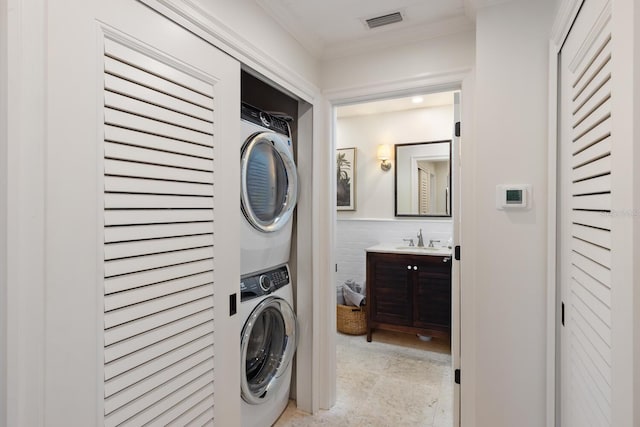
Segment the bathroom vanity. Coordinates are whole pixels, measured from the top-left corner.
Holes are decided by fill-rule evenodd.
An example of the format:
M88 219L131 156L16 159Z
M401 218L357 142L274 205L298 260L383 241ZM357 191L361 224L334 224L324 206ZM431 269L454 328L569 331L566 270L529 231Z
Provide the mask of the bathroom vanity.
M418 334L423 336L450 337L451 325L451 250L447 248L396 247L389 245L378 245L366 249L367 253L366 279L367 297L367 341L371 341L374 329L381 329Z

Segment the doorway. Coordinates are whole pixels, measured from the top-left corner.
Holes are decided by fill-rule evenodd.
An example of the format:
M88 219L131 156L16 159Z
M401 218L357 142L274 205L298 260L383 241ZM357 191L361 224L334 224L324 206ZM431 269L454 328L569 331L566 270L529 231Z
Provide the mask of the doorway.
M346 149L353 149L353 160L349 172L355 182L355 197L348 209L338 209L334 222L335 236L334 247L336 296L340 298L340 285L349 282L365 286L366 248L381 243L395 242L399 245L406 239L417 243L417 235L422 228L426 246L430 240L437 246L447 246L459 241L459 165L456 160L459 153L459 139L455 132L455 123L460 121L460 86L441 90L431 88L400 94L393 97L378 95L355 101L336 100L333 104L332 134L334 147L339 153ZM437 385L438 391L444 383L443 394L430 394L427 414L417 401L413 412L406 421L410 424L411 415L433 416L433 425L459 426L459 389L454 384L454 373L459 367L460 342L459 277L458 263L454 263L452 282L452 306L450 340L429 337L391 331L374 331L372 343L366 343L364 337L355 337L338 333L336 357L337 385L336 407L357 403L351 394L350 378L357 369L363 354L369 354L368 362L375 364L387 364L387 368L397 363L418 368L421 357L431 358L434 363L425 369L434 373L440 364L448 378ZM421 216L418 203L420 186L418 162L414 159L416 179L412 180L415 185L416 212L406 212L398 217L398 183L398 160L393 154L387 157L392 171L385 171L380 153L393 152L396 145L452 139L451 173L447 171L439 181L448 183L442 189L442 199L453 203L454 208L444 208L441 216ZM433 201L441 190L428 190ZM401 381L402 373L397 372L393 380L397 383ZM403 360L390 359L388 349ZM362 381L387 381L388 379L366 380L364 375L359 375ZM376 383L368 382L369 389L375 391ZM338 179L338 163L333 175ZM434 386L432 377L424 380ZM408 356L413 362L409 363L402 358Z

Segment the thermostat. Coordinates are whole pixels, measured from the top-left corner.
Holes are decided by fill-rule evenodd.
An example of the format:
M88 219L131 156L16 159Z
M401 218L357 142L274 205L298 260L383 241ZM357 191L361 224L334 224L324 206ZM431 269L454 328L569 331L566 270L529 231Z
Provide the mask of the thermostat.
M496 188L496 208L500 210L509 209L517 209L528 208L528 202L531 185L498 185Z

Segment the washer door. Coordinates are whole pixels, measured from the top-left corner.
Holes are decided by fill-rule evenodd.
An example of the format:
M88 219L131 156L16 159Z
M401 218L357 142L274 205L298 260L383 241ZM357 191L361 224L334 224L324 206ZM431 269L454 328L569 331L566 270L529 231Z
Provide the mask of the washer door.
M274 232L285 226L292 216L297 200L297 177L295 164L286 140L278 134L271 132L263 132L252 135L243 146L241 158L241 203L243 213L252 226L263 232Z
M282 383L282 377L289 365L296 350L298 329L295 313L289 304L284 299L277 297L269 297L260 303L253 311L243 327L241 339L241 351L243 370L241 378L241 385L242 399L251 404L260 404L266 402L281 387L287 385Z

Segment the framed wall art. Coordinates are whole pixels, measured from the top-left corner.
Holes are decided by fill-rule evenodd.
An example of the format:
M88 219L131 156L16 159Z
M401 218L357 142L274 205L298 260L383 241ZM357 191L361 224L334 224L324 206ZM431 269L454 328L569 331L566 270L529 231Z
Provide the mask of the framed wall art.
M356 210L356 177L355 173L356 167L356 148L344 148L337 149L336 158L337 185L336 194L337 210Z

